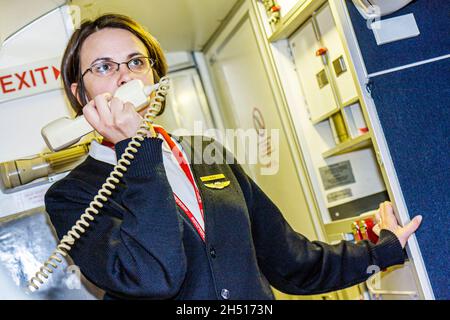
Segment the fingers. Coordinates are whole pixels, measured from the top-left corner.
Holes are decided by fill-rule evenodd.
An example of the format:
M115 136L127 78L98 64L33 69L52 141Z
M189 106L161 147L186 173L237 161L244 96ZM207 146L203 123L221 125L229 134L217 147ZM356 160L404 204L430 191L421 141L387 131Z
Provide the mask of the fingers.
M382 208L382 209L380 213L380 218L381 220L385 220L390 218L395 215L394 214L393 210L392 205L390 202L386 201L381 204Z
M399 225L392 205L388 200L380 204L379 211L376 215L376 224L373 228L373 232L379 235L379 232L383 229L389 230L395 234L398 238L403 248L404 248L407 242L409 237L418 229L421 223L422 219L421 215L415 217L407 224L403 227Z
M105 117L109 122L111 118L111 112L108 106L108 102L111 98L111 96L108 92L97 96L92 100L85 105L82 110L84 115L86 119L97 131L102 128L102 127L105 122Z
M381 220L381 215L380 213L382 209L383 203L381 203L378 210L375 215L375 224L372 229L372 230L378 237L380 234L381 228L380 226L382 221Z
M127 102L123 104L124 111L127 113L133 114L137 113L133 104L129 102Z
M375 215L375 223L378 224L382 221L381 220L380 210L378 210ZM380 206L381 208L381 205Z
M379 224L376 224L372 229L372 230L379 238L380 234L381 229Z
M130 137L136 134L142 120L142 117L136 111L133 104L129 103L123 103L120 99L113 97L108 92L97 96L92 100L82 109L87 121L94 127L94 129L98 132L106 139L114 143ZM152 130L152 136L155 136L154 130Z
M395 232L403 248L405 247L408 240L411 235L417 230L420 225L422 220L422 216L418 215L420 216L417 216L413 219L405 226L401 228Z
M403 227L403 230L404 232L407 236L408 237L416 231L420 225L422 221L422 217L423 216L419 215L415 217L407 224L407 225Z
M380 206L380 222L381 229L386 228L386 229L395 230L398 226L398 222L396 217L394 213L394 210L392 204L388 201L384 201Z
M109 106L109 102L112 98L110 93L105 93L103 94L97 95L94 99L95 105L99 115L104 125L108 126L112 126L113 122L112 114Z
M143 118L136 110L134 104L127 102L124 106L123 112L121 113L120 118L116 119L116 122L120 129L127 137L131 137L135 135L139 128L142 122Z
M115 121L120 118L120 116L124 111L126 107L120 99L114 97L113 99L112 97L109 107L112 115L113 121L113 122L117 122Z
M82 111L85 118L92 127L97 129L99 125L100 121L100 117L95 107L95 103L92 99L90 102L83 107Z

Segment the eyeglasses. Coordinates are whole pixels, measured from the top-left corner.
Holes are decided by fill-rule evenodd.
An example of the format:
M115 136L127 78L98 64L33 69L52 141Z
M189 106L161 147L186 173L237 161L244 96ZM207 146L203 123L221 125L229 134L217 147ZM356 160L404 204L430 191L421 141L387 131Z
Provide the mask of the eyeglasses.
M102 61L92 64L82 75L83 78L89 70L95 75L101 77L107 77L113 74L119 70L121 64L126 64L128 69L133 72L142 74L147 72L155 65L155 60L151 58L142 56L138 56L133 58L128 61L119 63L112 61Z

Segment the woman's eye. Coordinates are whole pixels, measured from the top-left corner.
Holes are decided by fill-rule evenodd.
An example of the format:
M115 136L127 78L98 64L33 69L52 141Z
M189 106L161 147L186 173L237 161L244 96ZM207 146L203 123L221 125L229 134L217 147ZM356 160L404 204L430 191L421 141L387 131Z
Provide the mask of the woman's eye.
M133 59L129 62L131 66L140 66L144 64L143 59L141 58L135 58Z
M100 73L104 73L108 72L111 68L111 65L107 63L101 63L94 66L94 71Z

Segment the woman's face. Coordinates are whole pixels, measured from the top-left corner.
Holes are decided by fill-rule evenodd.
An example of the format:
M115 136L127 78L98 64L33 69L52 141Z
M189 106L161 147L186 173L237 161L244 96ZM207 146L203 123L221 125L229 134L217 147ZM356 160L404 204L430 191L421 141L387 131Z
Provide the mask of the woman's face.
M84 73L93 63L104 60L111 60L115 62L126 62L136 56L149 56L146 48L139 38L127 30L115 28L106 28L98 31L87 37L81 48L80 56L81 72ZM88 101L100 94L108 92L113 95L118 88L129 81L136 79L141 79L145 85L154 83L153 73L151 70L145 74L134 73L128 69L127 64L121 64L119 70L111 75L106 77L102 77L95 75L89 71L85 74L83 79ZM78 84L73 83L71 89L74 94Z

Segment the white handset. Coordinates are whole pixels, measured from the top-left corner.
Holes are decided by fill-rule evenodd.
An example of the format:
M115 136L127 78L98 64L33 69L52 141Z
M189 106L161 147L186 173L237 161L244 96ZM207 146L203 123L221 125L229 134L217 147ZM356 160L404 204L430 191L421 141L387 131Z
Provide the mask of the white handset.
M85 135L95 130L92 127L89 123L88 123L83 115L82 115L74 119L71 119L66 117L60 118L51 122L41 129L41 134L49 148L53 151L57 151L69 147L77 142ZM159 83L152 85L144 86L141 80L136 79L129 82L117 89L114 96L124 102L129 102L133 104L137 111L149 104L149 95L159 87Z

